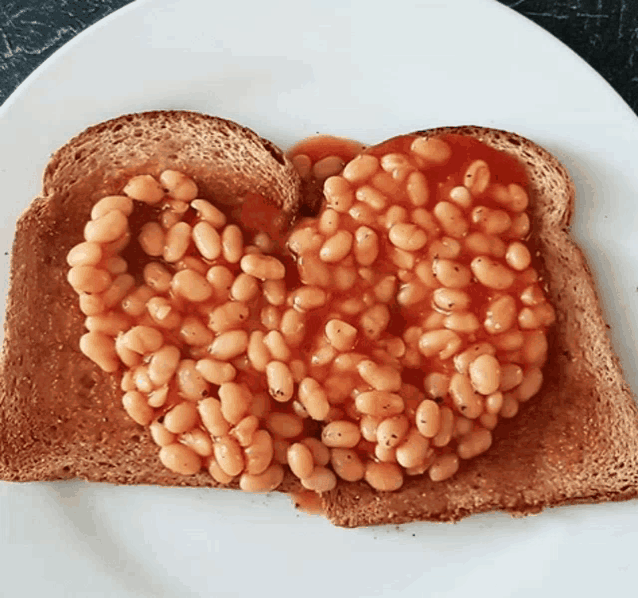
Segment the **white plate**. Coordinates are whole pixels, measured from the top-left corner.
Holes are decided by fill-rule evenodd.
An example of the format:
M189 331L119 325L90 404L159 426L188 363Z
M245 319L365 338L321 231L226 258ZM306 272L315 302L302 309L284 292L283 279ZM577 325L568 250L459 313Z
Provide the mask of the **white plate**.
M632 388L638 388L635 343L638 326L638 244L635 199L638 182L638 119L601 78L553 37L493 0L425 0L421 2L305 1L288 0L216 2L205 0L151 0L134 3L81 34L40 67L0 109L1 251L9 252L16 218L38 192L42 172L51 152L88 125L131 111L176 108L199 110L240 121L284 147L312 132L330 132L372 143L398 133L439 125L478 124L514 130L544 145L566 163L579 186L574 231L595 272L614 343ZM453 526L426 524L353 530L336 529L322 519L295 513L284 496L266 497L219 491L118 487L71 482L58 484L0 485L0 587L6 596L77 596L277 595L422 596L504 596L571 595L590 596L623 591L637 575L634 540L638 531L638 502L562 508L519 521L502 514L477 516ZM0 276L6 293L8 257L3 257Z

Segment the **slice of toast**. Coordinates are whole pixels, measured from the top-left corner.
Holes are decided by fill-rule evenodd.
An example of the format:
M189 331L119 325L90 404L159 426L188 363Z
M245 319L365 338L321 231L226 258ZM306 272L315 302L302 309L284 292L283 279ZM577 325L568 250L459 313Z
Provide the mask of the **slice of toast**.
M424 477L406 480L399 492L380 494L363 483L340 485L325 503L326 515L337 525L348 527L419 520L454 521L475 513L504 510L516 515L539 513L543 508L567 504L625 500L638 496L638 410L610 343L591 273L582 252L570 237L569 227L574 208L575 188L566 168L549 153L531 141L507 132L473 126L440 128L416 133L426 137L449 133L468 135L517 158L525 164L530 183L530 213L533 241L540 252L549 286L549 299L557 311L557 321L551 330L544 386L511 420L500 420L493 433L494 442L486 453L462 464L458 473L446 482L435 483Z
M146 173L157 175L167 167L182 171L196 180L201 197L230 202L250 192L259 193L279 208L292 221L300 207L301 181L291 162L270 142L234 122L190 112L168 111L128 115L91 127L67 143L53 155L45 171L42 196L34 201L19 219L12 253L0 387L0 479L24 481L77 478L122 484L151 484L204 486L217 485L206 471L186 478L168 471L159 461L156 448L148 434L128 417L121 406L121 391L116 376L106 374L80 353L77 341L84 332L84 315L78 309L78 297L66 281L66 253L83 238L83 224L89 219L92 205L102 196L118 193L133 174Z
M79 352L78 340L84 329L76 295L66 282L66 254L81 238L83 226L96 199L107 193L116 193L131 174L176 168L195 178L204 197L234 197L250 191L261 192L293 218L300 205L299 178L278 149L235 123L191 113L163 112L127 116L90 128L54 154L45 174L43 196L34 202L19 221L13 251L0 390L0 479L27 481L76 477L112 483L217 486L206 472L183 478L163 468L148 434L128 418L121 406L121 392L116 377L103 373ZM475 137L526 162L533 196L531 211L535 241L542 254L558 321L552 332L545 384L539 395L524 405L516 418L498 423L492 448L482 456L466 462L451 480L436 484L423 477L409 479L398 493L378 493L364 483L340 483L336 490L323 496L323 509L334 524L351 527L418 520L452 521L473 513L499 509L522 515L564 503L622 500L636 496L638 488L638 412L608 340L590 272L581 253L569 237L568 227L574 204L574 188L568 173L552 156L531 142L509 133L475 127L429 130L422 135L457 132ZM300 487L290 474L280 489L294 492Z

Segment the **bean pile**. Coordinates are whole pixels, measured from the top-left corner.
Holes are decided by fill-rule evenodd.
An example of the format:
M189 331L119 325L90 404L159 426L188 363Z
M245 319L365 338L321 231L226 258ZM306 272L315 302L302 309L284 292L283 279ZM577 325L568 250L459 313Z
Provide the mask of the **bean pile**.
M124 368L121 383L124 409L137 424L148 426L163 465L175 472L189 476L204 468L222 485L236 480L244 491L271 491L282 482L286 465L307 489L320 493L333 489L338 480L366 480L375 490L392 491L402 487L404 476L427 474L434 481L445 480L457 472L460 460L472 458L489 449L498 419L515 417L520 405L540 391L547 354L547 329L555 320L527 242L529 233L528 198L523 181L504 181L502 164L483 153L459 152L455 138L429 139L405 137L363 153L348 162L337 154L316 159L305 153L293 157L302 177L322 181L326 204L317 218L301 221L290 234L286 246L296 263L298 283L287 285L286 259L263 232L251 238L218 207L199 197L195 181L176 171L132 177L120 195L105 197L94 206L81 243L68 252L69 282L78 293L88 332L80 339L80 350L108 373ZM158 218L145 223L135 236L145 262L138 285L121 253L131 240L129 221L136 201L153 206Z

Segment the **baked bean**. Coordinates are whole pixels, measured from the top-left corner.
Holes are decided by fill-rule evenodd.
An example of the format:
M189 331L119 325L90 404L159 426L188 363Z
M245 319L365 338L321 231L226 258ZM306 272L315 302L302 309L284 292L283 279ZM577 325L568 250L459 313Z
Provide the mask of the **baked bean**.
M445 287L459 289L463 288L469 285L472 277L472 273L468 267L452 260L444 259L435 259L432 263L432 272L439 283Z
M263 342L274 360L288 362L292 357L291 352L286 343L282 333L277 330L272 330L263 337Z
M481 283L486 287L498 290L504 290L510 287L514 283L515 275L511 270L501 263L493 260L486 256L480 256L473 259L470 265L472 272Z
M167 231L163 251L163 257L165 261L173 263L177 262L183 258L190 244L192 231L191 226L185 222L180 221L175 224Z
M402 182L395 179L392 175L393 174L382 170L373 175L371 179L373 186L385 194L392 197L399 195L402 190Z
M433 400L425 399L418 406L415 417L416 426L420 434L426 438L433 438L437 436L441 429L441 424L442 414L441 409L437 403Z
M520 383L515 393L517 400L521 402L527 401L538 393L543 383L543 377L542 370L538 367L533 367L526 370Z
M197 185L191 178L176 170L166 170L161 173L159 178L160 182L172 198L182 201L188 202L195 199L198 193Z
M433 163L439 165L445 164L450 158L452 154L452 148L444 141L435 137L427 139L423 137L418 137L411 143L410 150L419 157L429 163Z
M308 311L322 307L326 304L328 297L326 291L317 286L304 285L291 294L292 302L293 307L301 311Z
M159 454L160 461L165 467L174 472L183 475L193 475L201 469L202 463L201 457L190 448L182 444L174 443L161 447Z
M546 326L550 326L555 322L556 318L556 314L554 308L548 303L542 303L534 308L534 312L535 316L541 325Z
M148 374L151 381L156 388L168 383L175 373L180 360L180 351L177 347L170 345L165 345L157 351L153 353L149 361Z
M84 239L88 242L104 244L116 241L126 233L128 228L128 220L125 214L117 210L112 210L95 220L91 220L86 223L84 230Z
M406 155L399 153L388 153L381 157L380 164L384 171L390 173L394 180L403 181L414 168Z
M303 431L304 424L302 419L293 414L289 413L272 412L267 417L265 422L268 429L276 436L286 439L294 438L300 435Z
M485 398L485 409L488 414L494 415L498 414L503 404L503 394L500 390L496 392L491 394Z
M460 208L455 204L445 201L440 201L434 206L433 213L448 236L456 238L461 238L468 232L469 224Z
M320 216L318 224L318 230L325 236L329 237L335 234L339 228L340 217L338 212L332 209L326 209Z
M437 482L443 481L450 478L458 471L460 463L458 455L453 453L446 453L436 457L428 471L429 476L432 481Z
M462 333L469 334L477 331L480 327L480 323L474 314L470 312L456 312L445 317L444 322L444 327L447 329Z
M409 216L408 211L403 206L395 205L391 205L383 216L378 218L378 224L389 230L398 224L407 223Z
M149 429L151 436L152 440L160 447L167 446L176 442L177 436L166 429L164 425L159 422L160 421L155 420L150 424Z
M230 435L234 437L242 447L247 447L252 444L256 433L259 428L259 418L256 416L251 414L244 417L234 426L230 432Z
M405 270L410 270L414 268L416 259L415 258L415 254L398 248L394 247L388 252L388 256L392 262L397 268Z
M210 260L215 260L221 255L222 249L221 238L219 234L212 224L206 221L200 221L192 228L192 236L196 247L204 258Z
M469 366L474 360L483 355L494 355L496 351L493 345L485 342L477 343L470 346L464 351L456 355L453 360L456 371L462 374L467 374L469 370Z
M192 346L205 346L211 344L214 338L213 332L206 327L196 316L186 316L182 322L179 331L179 335L183 342Z
M194 403L188 401L184 401L174 406L165 414L163 423L167 430L176 434L180 434L191 430L196 424L198 420L198 413L197 408Z
M354 450L345 448L333 448L331 451L331 464L334 471L340 478L346 481L353 482L363 479L365 472L365 467L357 454Z
M525 341L522 350L522 355L525 362L530 364L534 364L544 362L548 351L548 343L545 333L539 330L536 330L525 334Z
M524 307L518 314L518 324L521 329L534 329L540 327L541 323L534 310L528 307Z
M206 278L194 270L188 269L177 272L173 277L171 283L171 288L173 292L187 300L193 302L203 302L210 298L213 294L213 288Z
M508 419L515 417L518 412L519 408L519 403L517 399L510 393L506 393L503 398L503 403L498 415L502 417Z
M195 427L194 429L179 436L179 442L190 448L201 457L210 457L213 453L213 444L210 436L200 429Z
M439 358L443 360L448 359L458 351L462 345L462 339L455 331L440 329L426 332L420 336L418 343L418 348L421 354L426 357L433 357L438 354Z
M414 171L408 175L406 186L406 191L409 199L414 206L423 206L427 204L429 197L429 189L427 180L424 174L418 171Z
M126 216L130 216L133 210L133 201L127 196L116 195L114 196L105 196L93 205L91 212L91 219L96 220L107 213L113 210L118 210Z
M87 316L94 316L103 313L107 307L101 295L95 294L80 293L79 298L79 306L82 313Z
M138 241L142 249L147 255L156 257L162 255L165 243L165 233L161 226L156 222L147 222L142 226L138 237Z
M509 331L495 336L491 339L494 345L498 350L505 351L514 351L519 349L524 345L525 337L520 330L511 330Z
M443 398L448 394L450 378L446 375L438 372L432 372L424 377L423 387L427 395L428 395L433 399Z
M346 257L352 248L353 240L353 234L345 230L341 230L325 241L319 252L319 256L322 261L329 263L334 263L340 261Z
M311 176L313 163L311 159L308 155L304 154L299 154L291 158L291 160L301 178L305 180L310 180Z
M360 201L356 201L348 211L348 213L357 224L370 226L375 224L377 220L377 213L371 206L364 202Z
M469 377L462 374L456 373L451 376L449 391L455 405L459 412L469 419L475 419L479 417L484 409L484 400L475 390Z
M117 276L126 273L128 269L128 265L126 261L122 257L118 256L113 256L105 259L104 264L104 268L111 274Z
M235 476L240 474L244 469L244 456L241 448L238 442L232 436L226 436L216 439L213 445L214 456L221 469L229 476Z
M370 266L377 259L379 252L379 240L376 232L367 226L360 226L355 232L354 256L358 263L364 266Z
M213 438L225 436L230 431L230 424L224 419L221 408L221 403L217 398L209 397L198 402L197 409L201 418L202 422Z
M486 312L486 318L484 321L484 327L489 334L497 334L509 331L516 321L517 315L517 309L515 299L510 295L503 295L493 300L488 304Z
M160 214L159 219L159 223L165 231L169 229L181 220L181 214L179 214L170 209L164 209Z
M219 333L235 330L243 326L247 322L250 312L249 308L245 303L237 301L229 301L213 309L210 314L208 323L208 327L213 331Z
M124 394L122 401L125 410L131 419L140 425L145 426L149 425L154 416L154 411L147 403L146 397L141 393L134 390Z
M168 292L171 286L172 277L170 272L158 262L150 262L143 268L143 277L146 285L158 293L164 293Z
M462 186L456 186L450 190L449 196L450 200L461 207L466 209L469 208L472 202L472 197L469 191L466 187Z
M359 183L372 177L379 169L379 160L374 156L366 154L359 154L344 167L342 174L343 178L352 183Z
M527 236L530 230L530 221L529 217L527 213L523 212L512 218L512 224L508 232L508 236L515 238L523 239Z
M230 289L230 296L234 301L243 302L249 302L255 298L260 292L259 285L257 279L252 276L241 272L234 281Z
M285 276L285 267L277 258L270 256L265 256L256 254L246 255L241 258L240 265L243 272L255 278L266 281L271 281L282 280Z
M229 224L223 230L221 236L222 254L225 260L230 263L238 263L240 260L244 252L243 237L241 230L237 225Z
M369 442L376 443L377 441L377 432L378 426L383 419L383 417L367 415L367 414L362 416L359 422L362 438Z
M124 298L121 303L122 311L130 316L139 317L146 311L146 303L154 294L154 290L145 285L143 285L135 289Z
M288 448L287 455L288 464L293 474L302 479L307 478L311 475L314 468L314 463L311 451L307 446L301 443L294 443Z
M463 312L467 310L471 303L471 297L465 292L457 289L447 288L438 288L432 293L433 305L446 312Z
M462 247L459 241L450 237L442 237L439 239L435 239L430 245L428 251L428 255L433 259L441 258L446 259L456 259L461 253Z
M66 260L68 265L72 267L77 266L95 266L102 260L102 249L99 243L93 242L83 242L74 246L67 255Z
M319 494L330 491L336 487L337 481L334 472L322 466L316 466L310 476L301 480L302 485L307 489L315 492Z
M297 259L297 265L300 279L303 284L314 285L325 287L331 286L332 282L332 275L326 263L312 255L303 255Z
M286 297L286 288L284 280L265 280L262 285L262 289L264 297L272 306L281 306L285 303Z
M388 307L383 304L376 304L365 311L361 316L359 321L363 334L370 340L377 340L386 329L390 320L390 313Z
M500 210L495 210L482 206L477 206L472 210L471 217L472 222L478 226L486 235L500 235L509 229L511 225L511 219L507 212Z
M111 275L105 270L91 266L80 265L72 267L68 272L67 279L76 292L93 293L100 293L104 291L111 285L112 281Z
M427 241L427 235L423 230L414 224L406 223L398 223L391 227L389 231L389 239L398 248L408 251L417 251L423 248Z
M178 328L181 322L181 315L174 308L170 300L164 297L153 297L147 301L147 310L152 319L154 324L166 329L173 329Z
M176 371L176 375L178 387L181 395L189 400L194 401L204 398L209 393L209 384L202 375L196 368L196 361L191 359L184 359L179 362Z
M488 430L494 430L498 422L498 415L492 413L486 412L481 415L478 421L482 426Z
M299 256L302 254L316 251L323 243L325 239L324 236L318 233L312 227L303 227L293 230L288 239L287 244L288 247L291 252Z
M148 397L148 405L152 407L157 408L162 407L166 402L168 398L169 388L168 384L158 388L157 388L150 393Z
M492 194L493 198L499 203L504 205L513 212L523 212L527 207L529 200L527 193L524 188L517 184L512 183L507 186L507 188L502 185L495 185Z
M282 482L284 478L284 468L278 463L272 463L263 473L255 474L245 473L241 475L239 483L241 489L246 492L270 492L276 489Z
M420 434L416 429L412 428L408 433L404 440L396 448L396 457L398 464L407 469L416 467L425 461L430 451L429 441Z
M235 379L237 373L235 367L231 364L225 361L220 361L209 358L205 358L197 361L194 368L200 373L205 380L215 385L220 385L231 382Z
M95 316L90 316L85 319L85 326L89 332L99 332L114 337L130 328L130 321L127 315L112 311Z
M190 202L191 207L197 211L197 217L211 224L214 228L219 229L223 227L226 223L226 217L223 212L207 201L202 199L195 199Z
M334 362L333 367L334 373L326 378L323 383L330 404L336 404L345 402L350 397L357 386L357 382L352 374L358 362L365 358L363 355L358 356L355 354L341 354Z
M408 418L404 415L397 415L385 419L378 425L377 432L377 441L379 445L388 448L393 448L400 444L405 438L409 429L409 423Z
M351 208L354 202L354 192L349 182L342 176L331 176L325 180L323 188L324 196L326 197L327 205L339 213L345 213Z
M499 387L499 390L503 392L508 392L520 384L523 379L523 371L521 367L515 364L509 363L501 366L501 379Z
M355 198L360 202L368 206L371 210L370 214L383 211L386 207L388 203L388 198L379 190L369 185L365 185L358 188L355 194Z
M210 353L212 357L223 361L227 361L239 356L246 351L248 343L248 333L244 330L229 330L218 335L210 346Z
M489 185L490 179L490 172L489 167L485 161L481 160L476 160L470 164L465 173L464 178L464 186L469 189L473 195L478 195L484 193Z
M135 368L134 373L134 379L136 387L140 392L148 394L155 388L149 377L148 372L148 365L140 364Z
M353 268L340 265L334 268L332 273L333 275L333 284L339 291L344 292L350 290L357 282L357 271Z
M84 302L84 309L82 306L82 299L83 295L80 295L80 305L81 309L85 315L96 315L101 312L106 308L111 308L122 301L135 285L135 280L133 276L129 274L119 274L113 281L107 290L102 294L101 298L98 296L92 296L94 299L89 302L85 299ZM86 313L85 309L97 312L90 314ZM101 301L94 301L99 298Z
M150 204L155 204L162 200L164 196L164 191L160 185L153 176L147 174L131 177L122 191L130 198Z
M220 484L226 485L233 481L234 476L230 476L224 472L216 461L215 462L214 456L209 456L206 460L208 464L207 468L209 473L214 480Z
M339 351L343 352L351 350L356 341L357 329L346 322L338 319L330 319L325 326L325 334L330 344Z
M266 367L266 375L269 392L274 399L279 402L287 402L292 398L294 387L294 381L290 369L286 363L274 360L268 363Z
M286 342L289 347L294 347L300 344L305 335L305 316L291 308L283 312L281 319L279 328L285 338Z
M221 409L224 419L232 425L237 425L248 412L252 401L252 394L246 385L233 382L226 382L221 384L218 392L218 396L221 403Z
M538 285L530 285L523 290L520 295L521 302L527 306L534 307L541 304L545 301L545 297L542 291Z
M508 246L505 257L507 264L515 270L520 271L524 270L530 266L531 262L531 255L528 248L522 242L513 242Z
M379 463L370 461L366 463L365 472L365 480L374 490L391 492L399 489L403 484L403 474L401 468L395 463Z
M472 385L481 395L489 395L499 389L501 378L501 367L499 362L493 355L487 354L483 354L470 363L469 368L469 374Z
M373 361L368 359L358 363L357 370L362 379L376 390L381 391L397 392L400 389L402 381L400 372L391 366L377 364Z
M79 345L81 352L99 366L103 371L110 372L115 372L119 367L120 363L117 355L115 351L114 339L101 332L88 332L81 337Z
M260 331L253 331L250 336L247 348L247 355L254 369L259 372L265 372L267 364L273 359L268 348L264 343L265 334Z
M368 391L359 393L355 398L355 406L360 413L374 416L387 417L402 413L404 408L404 402L402 397L398 394L382 391Z

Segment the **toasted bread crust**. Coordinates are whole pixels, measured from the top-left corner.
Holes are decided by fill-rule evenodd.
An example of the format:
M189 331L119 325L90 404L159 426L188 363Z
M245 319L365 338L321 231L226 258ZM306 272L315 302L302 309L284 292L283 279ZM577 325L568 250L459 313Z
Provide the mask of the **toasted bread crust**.
M125 116L91 128L55 153L45 173L43 196L34 201L18 222L13 251L0 390L0 479L21 481L75 478L114 483L195 486L218 486L206 473L185 477L172 474L159 463L156 448L146 432L129 419L121 407L121 394L116 378L100 371L76 348L85 321L77 306L77 297L66 281L66 253L80 238L92 204L99 196L118 191L126 178L139 172L157 173L165 167L179 168L196 179L204 197L224 195L230 199L251 189L265 194L293 218L299 205L299 181L280 151L240 125L191 113L159 112ZM535 241L543 259L551 297L559 318L550 339L550 355L543 389L512 420L498 423L490 451L464 464L453 479L436 484L423 477L409 479L398 493L378 493L364 483L343 483L323 497L325 513L334 524L349 527L420 520L453 521L474 513L499 509L523 515L561 504L629 499L638 495L638 412L610 344L591 275L583 255L568 234L574 206L574 186L565 168L550 154L532 142L510 133L477 127L460 127L418 132L425 137L449 132L470 135L525 162L534 199L530 207ZM221 151L228 136L237 143L237 153ZM281 489L288 491L298 487L290 475ZM140 138L146 141L142 152L137 145ZM265 160L255 166L255 154Z

